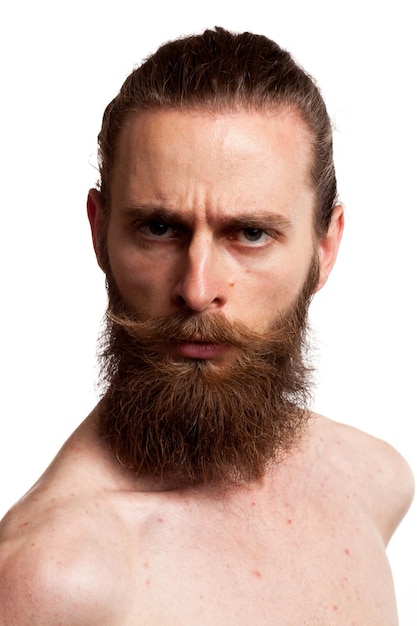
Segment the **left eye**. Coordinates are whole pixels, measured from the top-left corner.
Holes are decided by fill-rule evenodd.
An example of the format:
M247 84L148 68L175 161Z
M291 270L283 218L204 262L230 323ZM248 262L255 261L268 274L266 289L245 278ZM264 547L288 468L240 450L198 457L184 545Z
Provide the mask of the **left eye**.
M238 239L247 243L263 243L268 238L268 234L263 230L259 228L253 227L247 227L238 232Z

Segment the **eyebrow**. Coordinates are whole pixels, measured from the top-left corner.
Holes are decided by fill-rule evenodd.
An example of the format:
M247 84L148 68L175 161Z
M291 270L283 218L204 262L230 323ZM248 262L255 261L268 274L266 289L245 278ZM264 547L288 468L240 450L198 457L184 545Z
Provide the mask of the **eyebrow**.
M221 215L217 216L212 220L222 227L233 228L261 227L288 231L292 229L294 225L291 219L279 213L275 214L269 212L261 211L245 212L247 211L233 215ZM145 221L155 219L162 220L172 224L180 224L191 227L194 221L191 214L183 213L170 209L162 205L144 204L125 207L120 212L130 218L137 218Z

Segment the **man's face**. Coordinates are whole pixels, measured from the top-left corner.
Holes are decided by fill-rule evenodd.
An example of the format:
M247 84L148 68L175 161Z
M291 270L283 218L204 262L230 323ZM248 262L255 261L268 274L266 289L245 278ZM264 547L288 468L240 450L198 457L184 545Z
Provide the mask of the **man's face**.
M231 113L167 110L138 114L127 120L120 134L117 158L112 177L110 212L107 227L107 251L110 270L122 298L144 320L185 310L205 315L222 312L228 320L242 322L252 330L263 331L296 300L305 282L315 249L313 230L314 193L309 184L309 136L303 123L295 112L282 112L274 115L250 111L238 111ZM164 347L177 357L204 358L221 361L232 355L232 348L201 343L194 341ZM103 227L99 212L92 217L93 233Z
M109 314L102 355L102 375L108 389L100 403L100 434L120 463L139 475L159 478L163 484L222 484L261 477L270 465L294 445L306 420L305 407L309 389L309 369L304 366L303 357L307 310L312 291L322 286L335 258L342 223L339 209L327 236L317 243L313 234L314 193L309 185L309 137L297 115L289 112L273 116L250 111L215 115L207 112L161 111L132 116L122 128L112 180L109 214L104 218L99 192L90 192L88 207L96 250L107 276L109 291Z

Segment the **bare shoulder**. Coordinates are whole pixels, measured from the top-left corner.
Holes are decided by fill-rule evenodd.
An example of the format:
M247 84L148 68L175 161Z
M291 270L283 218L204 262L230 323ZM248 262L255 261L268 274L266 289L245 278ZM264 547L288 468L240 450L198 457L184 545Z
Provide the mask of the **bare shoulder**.
M37 520L37 528L22 529L23 525L28 524L25 507L18 507L17 511L11 511L2 524L0 550L0 626L48 625L59 624L106 624L107 615L112 606L107 605L105 594L106 578L104 571L107 565L104 558L90 558L97 549L87 538L83 532L75 533L70 521L66 529L56 514ZM64 516L68 513L64 503L61 510Z
M111 583L118 574L114 546L109 539L117 526L119 538L123 542L123 529L117 523L114 512L107 504L102 485L94 485L94 475L89 477L89 463L82 436L68 443L33 489L12 508L0 524L0 626L42 626L57 625L108 625L118 622L111 617L120 607ZM118 590L120 604L123 604L123 585Z
M406 513L412 501L414 493L414 479L410 466L401 454L390 444L363 431L351 426L333 421L318 415L312 426L313 440L317 441L317 446L330 471L346 484L351 485L378 526L385 541L387 543L398 525Z

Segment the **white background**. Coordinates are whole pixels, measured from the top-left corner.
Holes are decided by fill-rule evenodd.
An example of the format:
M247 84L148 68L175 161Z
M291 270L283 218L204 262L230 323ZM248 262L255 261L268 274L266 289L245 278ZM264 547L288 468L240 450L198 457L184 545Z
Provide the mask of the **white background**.
M218 25L265 34L290 50L320 84L336 127L336 160L341 198L347 210L346 233L335 272L312 306L312 319L317 337L319 368L316 408L332 418L352 424L392 443L408 460L417 474L415 385L417 230L415 189L417 132L416 115L416 24L411 1L329 0L257 1L246 4L215 0L205 3L184 0L151 2L128 1L34 2L15 0L0 16L1 75L0 158L1 365L0 428L0 515L31 486L61 445L96 402L95 341L105 305L104 281L93 256L85 212L86 191L96 183L95 156L96 138L104 108L133 67L165 40ZM401 626L417 626L416 592L417 516L415 503L388 547L396 584Z

